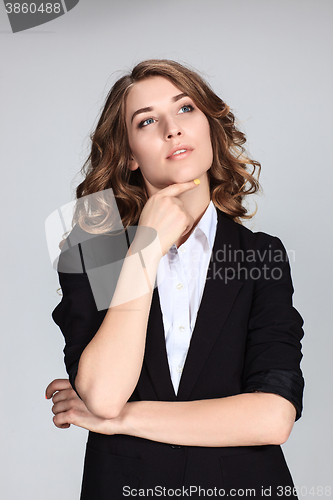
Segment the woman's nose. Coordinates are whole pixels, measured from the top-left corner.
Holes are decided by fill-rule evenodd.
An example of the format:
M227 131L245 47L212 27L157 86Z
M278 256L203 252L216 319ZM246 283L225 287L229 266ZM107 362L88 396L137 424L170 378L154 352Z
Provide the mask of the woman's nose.
M182 134L182 133L179 129L176 133L176 131L172 132L170 132L167 136L168 139L170 139L177 136L181 136Z
M165 135L167 139L171 139L177 136L181 136L183 133L177 122L172 120L173 119L166 119L165 124Z

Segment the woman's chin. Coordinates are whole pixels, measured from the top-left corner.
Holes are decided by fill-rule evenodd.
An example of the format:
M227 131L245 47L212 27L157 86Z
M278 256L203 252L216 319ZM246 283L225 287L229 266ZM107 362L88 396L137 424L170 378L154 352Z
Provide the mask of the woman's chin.
M190 175L182 175L176 176L169 180L167 185L184 183L192 181L200 176L197 175L196 177L195 175L191 173Z
M198 175L196 175L192 173L188 174L183 173L185 174L181 175L179 175L173 176L168 179L165 179L164 181L153 184L149 183L146 182L146 184L149 196L151 196L157 192L168 187L169 186L174 184L178 184L192 181L195 179L201 177Z

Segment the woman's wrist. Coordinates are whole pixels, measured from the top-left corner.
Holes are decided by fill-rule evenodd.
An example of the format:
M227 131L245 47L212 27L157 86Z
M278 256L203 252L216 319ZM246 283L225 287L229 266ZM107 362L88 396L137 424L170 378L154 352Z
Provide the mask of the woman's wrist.
M114 423L117 425L115 434L136 435L135 432L137 419L136 416L140 407L143 402L141 401L126 403L124 407L119 416Z
M137 233L133 241L130 246L128 253L130 256L138 252L144 262L145 267L157 267L160 260L163 254L159 238L157 232L151 228L139 226Z

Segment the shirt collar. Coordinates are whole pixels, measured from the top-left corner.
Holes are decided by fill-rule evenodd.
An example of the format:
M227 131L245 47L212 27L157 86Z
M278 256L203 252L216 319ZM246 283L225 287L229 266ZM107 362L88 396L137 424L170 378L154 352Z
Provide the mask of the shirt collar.
M215 206L211 200L204 213L193 232L185 243L178 248L178 250L174 243L169 250L166 255L172 256L177 254L179 249L184 245L189 246L196 245L198 241L205 246L206 241L210 252L213 248L214 240L215 240L217 221L217 212Z
M201 231L205 236L209 245L210 249L212 250L215 238L216 233L217 217L217 212L215 206L211 200L207 208L196 227L194 233Z

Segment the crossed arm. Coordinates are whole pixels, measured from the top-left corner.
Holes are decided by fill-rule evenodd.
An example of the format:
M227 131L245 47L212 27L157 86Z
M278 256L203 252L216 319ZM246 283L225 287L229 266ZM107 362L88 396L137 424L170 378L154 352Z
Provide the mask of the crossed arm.
M132 310L141 311L141 321L133 320L131 316L121 316L121 320L117 319L117 306L110 308L101 327L81 356L75 385L83 400L79 399L68 380L55 380L47 388L45 397L53 399L54 422L57 427L67 428L72 424L102 434L125 434L160 442L189 446L250 446L282 443L286 441L292 429L296 414L295 406L287 398L268 392L244 393L223 398L182 402L148 401L126 402L133 391L141 368L152 290L133 301ZM278 304L287 310L292 322L292 340L288 330L285 334L289 343L282 340L282 345L288 345L294 354L292 366L297 358L301 324L290 309L292 289L288 265L284 263L283 279L279 283L266 281L257 285L256 300L258 304L252 311L250 343L252 358L260 358L258 352L253 350L257 344L262 345L261 333L272 313L281 315L281 322L275 328L284 330L286 313L281 314ZM117 285L117 292L124 290L124 298L128 289L127 282L133 289L134 282L125 279L127 275L134 276L140 275L126 261L119 282L124 287ZM147 270L151 284L156 273L157 260L151 257ZM58 324L64 323L71 336L72 325L66 316ZM120 395L110 394L110 387L121 387ZM266 317L263 312L262 297L268 302ZM266 363L257 367L259 372L266 369ZM275 246L283 248L281 244L275 241ZM123 346L134 346L130 351ZM130 321L135 321L135 327L131 326ZM277 354L282 357L279 349Z
M142 401L126 403L119 415L115 418L109 419L98 417L91 413L72 388L68 380L64 379L57 379L50 383L46 390L46 399L52 398L54 404L52 408L54 415L53 420L55 425L60 428L68 428L72 424L94 432L105 434L125 434L156 441L187 446L205 446L214 447L263 445L270 444L281 444L287 440L295 420L296 411L292 403L279 395L261 392L244 394L218 399L183 402Z

